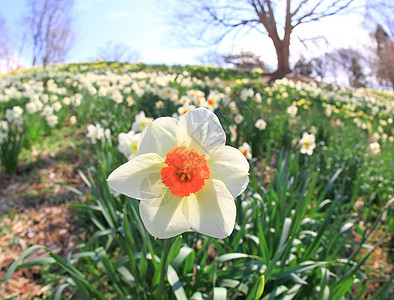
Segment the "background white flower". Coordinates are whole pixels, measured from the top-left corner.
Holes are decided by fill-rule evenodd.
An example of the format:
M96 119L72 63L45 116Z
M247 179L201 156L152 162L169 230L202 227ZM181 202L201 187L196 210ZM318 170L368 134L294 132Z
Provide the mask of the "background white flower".
M370 143L369 146L370 149L373 154L377 154L380 153L381 149L380 151L380 144L376 142L372 142L374 143Z
M104 136L104 130L101 126L100 124L92 125L94 124L90 124L87 126L88 134L87 132L87 137L91 139L91 143L94 144L96 143L96 140L101 140Z
M260 130L265 130L267 123L262 119L260 119L256 121L255 126L257 128Z
M123 154L129 159L130 159L138 155L138 146L141 139L141 133L136 133L132 130L127 133L120 133L118 136L118 150Z
M154 119L146 117L144 112L142 110L140 113L136 115L135 121L132 126L132 130L135 132L141 132L148 124L148 123L152 121Z
M238 148L241 153L245 156L245 158L249 160L252 159L252 154L250 145L247 143L245 142Z
M300 151L303 155L304 154L312 155L313 151L316 146L315 141L315 137L313 134L309 134L306 132L304 132L302 137L299 142L301 146Z
M238 114L235 116L235 122L236 124L240 124L244 119L244 117L242 115Z
M50 127L54 127L57 123L58 125L58 117L55 115L48 115L50 116L46 116L46 118L47 122Z
M294 105L292 105L287 108L287 112L292 118L295 117L296 113L297 115L298 108Z

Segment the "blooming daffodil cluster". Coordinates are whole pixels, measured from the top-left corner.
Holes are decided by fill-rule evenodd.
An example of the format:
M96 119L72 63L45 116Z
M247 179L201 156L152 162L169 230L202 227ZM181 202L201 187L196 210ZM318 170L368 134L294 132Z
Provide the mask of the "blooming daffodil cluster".
M154 236L160 238L169 238L191 229L200 233L217 238L224 238L230 235L235 225L236 209L234 199L244 191L248 183L249 164L240 151L225 144L226 135L216 115L207 108L199 108L189 111L178 120L170 117L161 117L149 123L143 132L138 150L138 155L112 172L107 179L109 186L115 191L140 200L140 212L142 221L149 232Z
M23 118L22 113L23 115L23 110L22 108L18 106L15 106L11 109L7 109L6 108L5 117L8 122L12 122L17 125L22 125L23 123Z

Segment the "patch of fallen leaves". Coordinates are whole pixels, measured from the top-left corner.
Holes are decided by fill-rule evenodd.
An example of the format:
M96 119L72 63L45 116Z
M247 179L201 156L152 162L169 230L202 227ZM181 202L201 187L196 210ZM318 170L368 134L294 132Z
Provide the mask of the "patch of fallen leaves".
M390 260L389 253L392 253L392 249L390 249L390 244L391 236L385 236L384 230L375 230L369 237L365 243L373 246L381 239L383 239L379 246L372 252L369 258L363 266L363 271L367 274L368 280L368 288L362 299L370 299L379 289L383 284L389 281L394 271L394 267ZM358 260L360 260L366 256L371 250L367 248L362 248L358 256ZM354 229L353 234L354 241L360 242L363 238ZM362 230L365 230L373 225L371 223L365 224L362 220L359 224Z
M37 209L31 208L27 212L18 214L13 217L6 217L2 219L2 226L4 233L0 237L0 279L4 278L6 272L10 265L31 245L45 245L53 252L65 257L76 244L77 236L74 234L75 230L71 224L73 215L70 209L64 206L53 206ZM29 299L33 297L42 295L48 288L36 284L34 278L40 277L40 267L34 267L27 269L18 271L14 273L7 284L0 291L0 297L7 298L15 296L20 297L24 295L24 299ZM49 256L43 249L39 249L27 257L24 262ZM4 229L9 227L9 230Z
M37 166L31 170L24 170L24 166L20 167L17 174L11 176L0 172L0 184L5 188L0 189L0 215L6 213L11 208L15 208L18 212L28 207L33 207L37 208L49 202L58 203L73 202L79 197L64 186L68 185L79 190L84 190L86 187L79 175L77 171L82 162L80 158L76 156L70 161L59 161L56 156L52 158L44 153L40 156L46 157L41 159Z
M0 280L3 279L10 265L31 245L44 245L54 252L64 257L68 254L78 239L77 231L73 223L73 211L66 205L73 202L79 197L64 186L67 185L83 192L86 188L77 171L82 165L81 158L73 153L70 147L67 153L56 154L52 153L42 153L35 158L36 163L32 166L25 165L18 168L17 173L11 176L0 172ZM37 284L37 279L41 279L40 266L16 271L5 286L0 286L0 299L16 296L19 299L32 299L36 296L42 296L50 287ZM32 253L23 262L49 256L44 250L40 249Z

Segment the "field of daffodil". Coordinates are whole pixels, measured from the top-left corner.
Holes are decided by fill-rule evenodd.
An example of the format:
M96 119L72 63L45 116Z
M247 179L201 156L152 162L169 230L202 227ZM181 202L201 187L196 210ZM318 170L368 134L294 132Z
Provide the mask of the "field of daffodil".
M40 163L36 158L65 151L74 161L70 181L58 184L75 196L57 196L57 205L67 205L78 228L76 242L68 250L54 251L49 245L28 243L19 257L8 263L0 254L0 297L24 296L60 299L381 299L388 299L392 293L394 282L391 276L394 199L394 93L366 89L351 89L329 85L281 80L268 85L258 73L239 73L233 70L194 66L174 67L99 62L57 65L18 72L0 77L0 179L5 190L7 182L27 180ZM15 294L10 288L10 279L17 271L41 265L35 283L46 288L42 294L26 293ZM13 202L1 193L1 204L7 207L0 219L9 218ZM371 265L376 250L384 252L384 268ZM35 190L27 199L31 203L39 193ZM31 258L38 251L46 255Z

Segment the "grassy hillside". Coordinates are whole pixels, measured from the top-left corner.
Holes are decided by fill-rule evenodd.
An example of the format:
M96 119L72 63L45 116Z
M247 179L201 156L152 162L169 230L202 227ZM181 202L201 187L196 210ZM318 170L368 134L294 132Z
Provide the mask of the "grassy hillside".
M193 66L177 67L136 65L101 62L59 65L28 70L0 77L0 179L3 189L0 193L1 232L0 245L0 276L5 284L0 291L0 297L48 295L60 299L157 299L345 299L388 299L393 287L392 272L392 251L393 213L394 93L279 80L269 86L258 73L242 74L232 70ZM120 165L137 156L141 134L149 122L163 116L181 119L185 112L204 106L217 116L226 134L226 144L239 149L249 163L249 186L235 200L237 211L235 229L228 238L217 239L191 231L166 240L156 239L148 233L140 217L139 201L111 190L106 183L109 174ZM26 268L41 264L42 268Z

